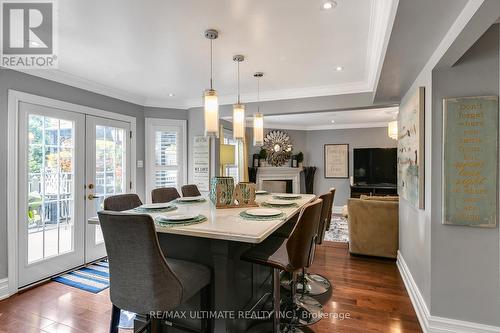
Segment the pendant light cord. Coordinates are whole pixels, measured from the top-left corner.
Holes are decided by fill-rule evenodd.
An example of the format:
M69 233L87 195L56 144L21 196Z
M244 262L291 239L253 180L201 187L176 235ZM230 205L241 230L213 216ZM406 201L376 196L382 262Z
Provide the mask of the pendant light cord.
M238 60L237 65L237 83L238 99L238 104L240 104L240 63Z
M258 113L260 113L260 77L257 77L257 97L258 109Z
M214 40L210 39L210 89L213 90L213 41Z

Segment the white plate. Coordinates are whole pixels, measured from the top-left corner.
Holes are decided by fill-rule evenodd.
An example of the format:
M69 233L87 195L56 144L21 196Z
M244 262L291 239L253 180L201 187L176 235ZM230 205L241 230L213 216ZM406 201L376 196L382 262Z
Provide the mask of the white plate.
M193 196L191 197L183 197L176 199L179 201L187 201L185 202L194 201L198 201L203 200L203 197L201 196Z
M246 214L254 216L264 216L268 217L269 216L274 216L278 215L282 213L282 211L277 209L260 208L257 208L253 209L249 209L245 211Z
M270 199L265 202L267 204L278 206L289 206L294 205L294 202L292 202L289 200L282 200Z
M268 194L268 191L262 190L258 190L254 193L259 194Z
M276 194L275 197L278 198L294 199L302 197L298 194Z
M173 205L170 203L153 203L151 204L144 204L138 207L138 208L143 209L162 209L171 207Z
M164 221L182 221L191 220L196 218L200 215L196 214L175 214L171 215L164 215L160 216L160 219Z

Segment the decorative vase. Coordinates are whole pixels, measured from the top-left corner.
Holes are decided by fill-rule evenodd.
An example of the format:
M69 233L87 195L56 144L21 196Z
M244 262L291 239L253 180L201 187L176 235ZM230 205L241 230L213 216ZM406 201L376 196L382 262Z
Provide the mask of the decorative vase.
M210 198L213 203L217 206L225 206L233 204L234 184L234 179L231 177L224 177L216 176L212 178L210 184Z
M298 165L299 168L302 168L303 166L303 162L299 162Z
M247 182L241 182L236 185L236 186L234 194L234 198L238 203L238 205L243 206L255 205L255 187L256 187L255 183Z

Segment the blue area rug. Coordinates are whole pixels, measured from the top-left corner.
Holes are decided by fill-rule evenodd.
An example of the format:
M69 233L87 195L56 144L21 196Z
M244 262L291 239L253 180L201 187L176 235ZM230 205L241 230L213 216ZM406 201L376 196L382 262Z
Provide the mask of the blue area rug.
M60 276L51 279L52 280L63 284L93 293L98 293L109 287L109 268L107 260L103 260L98 262ZM128 329L133 329L135 315L134 313L121 310L119 328Z
M98 262L68 273L54 278L51 280L77 288L94 293L97 293L109 287L109 270L107 261L103 260L103 261Z

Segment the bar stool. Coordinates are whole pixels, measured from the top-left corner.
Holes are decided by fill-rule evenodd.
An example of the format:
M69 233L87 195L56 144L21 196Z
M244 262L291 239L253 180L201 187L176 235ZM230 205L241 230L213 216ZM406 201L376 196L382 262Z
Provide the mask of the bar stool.
M144 315L148 318L147 324L138 331L141 332L150 326L152 333L161 331L160 320L167 321L167 325L186 331L211 332L212 324L209 319L202 319L201 330L196 330L181 324L172 322L167 318L155 318L149 314L159 311L163 313L173 310L201 291L201 297L202 311L210 311L210 270L205 266L187 261L165 258L164 254L160 248L152 216L106 211L98 212L108 257L110 278L110 298L113 306L110 327L110 333L117 333L120 314L120 309Z
M299 273L297 277L297 292L300 293L315 296L323 294L327 292L331 289L331 283L327 278L321 275L307 272L308 266L303 269L302 273ZM334 195L332 192L327 192L319 197L323 200L323 204L316 243L318 245L322 244L326 229L326 225L331 218L332 212L332 207Z
M242 254L241 259L253 263L270 267L273 269L273 332L280 332L280 308L281 304L280 289L280 270L288 272L294 276L298 272L308 265L314 250L320 216L323 202L320 198L303 207L299 215L297 223L295 227L288 238L269 237L263 241ZM313 313L316 309L309 310L309 305L296 297L295 292L295 288L292 287L292 293L291 298L288 302L292 309L293 315L288 321L292 332L301 332L295 325L300 321L297 316L298 312L308 311L308 315L321 318L321 308L319 313Z
M201 196L201 194L196 184L189 184L187 185L183 185L181 188L182 196L185 197L192 197Z
M178 198L180 198L180 195L175 187L166 187L164 188L159 188L152 190L151 194L152 196L152 202L155 203L164 203L169 202Z
M104 210L115 211L123 211L128 210L139 207L142 203L138 195L131 193L126 194L121 194L112 196L105 198L104 203Z

